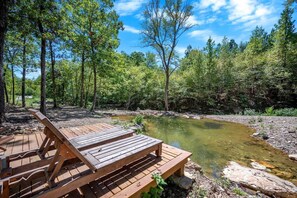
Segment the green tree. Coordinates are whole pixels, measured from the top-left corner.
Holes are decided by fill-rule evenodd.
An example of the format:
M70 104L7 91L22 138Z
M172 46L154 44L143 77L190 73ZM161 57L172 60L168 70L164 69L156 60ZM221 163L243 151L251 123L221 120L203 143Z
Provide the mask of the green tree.
M290 48L295 42L295 35L294 31L295 31L294 21L292 18L293 12L294 14L294 9L292 8L292 4L288 3L285 3L285 7L282 13L281 12L281 17L278 22L275 26L274 41L274 46L280 59L280 63L283 67L287 67L288 59L288 53Z
M258 25L252 32L252 34L250 38L249 42L247 46L247 50L254 55L256 55L263 52L267 50L269 46L269 41L268 36L264 29L262 27L258 27Z
M181 0L166 0L162 7L160 0L152 0L146 7L144 12L144 16L145 20L143 23L143 29L142 33L143 37L143 43L147 46L152 47L157 53L160 59L165 75L165 84L164 93L165 110L168 111L169 109L168 96L169 98L169 83L170 75L177 69L178 65L174 65L175 49L179 41L179 39L183 33L190 29L193 25L188 23L188 19L192 14L192 7Z
M8 24L8 18L10 7L12 2L9 0L2 0L0 4L0 49L0 125L5 119L5 100L4 95L5 91L4 84L4 50L5 38L7 30Z
M95 109L97 102L97 86L98 68L100 73L102 68L102 67L107 65L105 63L114 48L118 46L117 34L122 27L122 24L118 20L118 16L113 9L113 4L110 0L99 2L94 0L90 1L84 0L86 1L70 1L66 4L69 20L73 25L74 29L74 35L72 35L75 39L74 45L80 46L81 44L82 48L80 50L82 56L85 52L90 59L92 65L93 73L93 102L91 110ZM81 60L86 60L83 56ZM84 75L82 71L80 75Z

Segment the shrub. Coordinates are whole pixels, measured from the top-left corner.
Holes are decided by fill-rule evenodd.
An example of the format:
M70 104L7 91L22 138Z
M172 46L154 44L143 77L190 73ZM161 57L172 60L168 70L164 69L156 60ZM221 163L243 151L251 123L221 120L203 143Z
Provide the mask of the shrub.
M273 105L272 107L269 107L265 109L265 115L269 116L273 116L275 114Z
M297 109L291 108L282 108L284 109L280 109L274 110L274 114L277 116L297 116Z
M159 198L164 190L163 187L164 185L168 185L167 184L164 180L160 174L161 173L154 173L153 172L152 177L155 181L157 185L157 186L153 188L154 187L150 188L150 191L148 192L143 193L142 196L144 198Z
M145 118L141 115L137 115L133 120L133 123L137 125L142 125L143 123L143 119Z
M234 193L240 196L245 196L248 194L241 189L239 188L234 188L233 191Z
M245 115L259 115L258 111L257 113L256 110L252 109L251 109L245 109L243 113Z

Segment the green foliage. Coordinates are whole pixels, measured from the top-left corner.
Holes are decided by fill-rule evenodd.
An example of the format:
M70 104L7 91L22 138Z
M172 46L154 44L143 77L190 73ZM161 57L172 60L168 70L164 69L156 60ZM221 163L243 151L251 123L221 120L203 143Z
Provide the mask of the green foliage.
M199 198L203 198L207 197L207 190L204 189L200 187L200 188L197 189L198 193L197 191L198 197Z
M219 178L215 180L217 184L221 186L225 189L229 189L232 183L231 182L229 179L222 177Z
M270 108L266 108L265 111L264 115L271 116L297 116L297 109L293 108L287 108L279 109L275 109L272 107L268 107Z
M274 111L274 115L279 116L297 116L297 109L295 108L285 108L281 109L275 109Z
M257 110L253 109L245 109L243 114L246 115L259 115L259 113L255 111Z
M153 172L152 177L155 181L157 185L156 187L150 188L150 191L148 192L143 193L142 196L144 198L159 198L164 190L163 187L164 185L168 185L167 184L160 174L158 173L154 173Z
M143 123L144 117L142 115L138 115L134 117L133 122L134 124L139 125L143 125Z
M270 116L274 115L274 107L272 106L273 107L269 107L265 109L265 115Z
M240 196L245 196L248 194L245 192L240 188L234 188L232 191L236 194Z

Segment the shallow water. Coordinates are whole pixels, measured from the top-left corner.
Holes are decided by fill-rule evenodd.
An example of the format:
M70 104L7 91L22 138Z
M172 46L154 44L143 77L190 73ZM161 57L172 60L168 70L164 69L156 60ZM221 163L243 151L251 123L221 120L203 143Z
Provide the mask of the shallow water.
M228 161L236 161L243 165L250 167L250 163L254 160L269 167L271 172L272 173L280 177L291 181L297 185L297 163L289 159L288 156L281 151L272 147L264 141L252 138L251 135L254 131L244 125L235 123L205 119L199 120L180 118L158 117L145 117L145 126L147 135L163 140L167 144L189 151L193 153L191 159L200 165L208 176L219 177L224 166L226 166ZM125 120L131 120L132 116L122 116L118 119Z

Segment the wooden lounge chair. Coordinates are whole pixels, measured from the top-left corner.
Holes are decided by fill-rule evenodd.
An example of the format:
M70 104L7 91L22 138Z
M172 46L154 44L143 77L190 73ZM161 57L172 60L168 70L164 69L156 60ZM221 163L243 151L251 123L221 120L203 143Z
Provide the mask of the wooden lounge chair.
M18 175L25 172L30 170L48 165L52 159L45 157L48 152L57 148L54 144L56 135L51 131L54 130L57 134L61 133L63 136L63 131L71 130L71 128L59 130L51 123L49 119L39 112L33 109L29 109L29 110L37 120L38 120L45 126L44 131L45 137L41 145L38 149L26 151L8 156L2 156L1 160L3 165L0 171L0 178L2 178L11 175ZM95 129L87 135L71 138L69 139L75 146L79 150L81 150L97 146L117 140L132 136L134 132L131 130L126 130L120 127L116 127L102 131L98 131ZM13 168L9 168L11 162L17 161L26 158L38 155L40 160L36 162L24 165L20 167ZM5 138L5 140L10 140L14 138L10 136ZM89 141L82 141L86 139ZM63 138L67 139L66 137Z
M38 162L18 167L15 172L17 174L8 175L8 177L2 179L3 187L3 197L9 197L9 188L15 186L22 185L30 180L45 176L48 184L48 189L37 196L44 197L58 197L63 195L120 168L128 164L145 156L154 151L157 156L161 156L162 148L162 141L142 135L135 135L120 139L118 137L114 137L113 141L107 138L107 133L101 138L99 134L93 133L69 139L57 128L50 122L50 120L38 111L31 111L36 118L45 125L46 141L44 141L37 153L41 154L42 159ZM55 179L60 172L62 167L68 165L72 165L78 162L85 164L89 169L84 175L65 181L54 183ZM44 158L45 151L48 151L53 144L56 149L55 155L49 159Z

